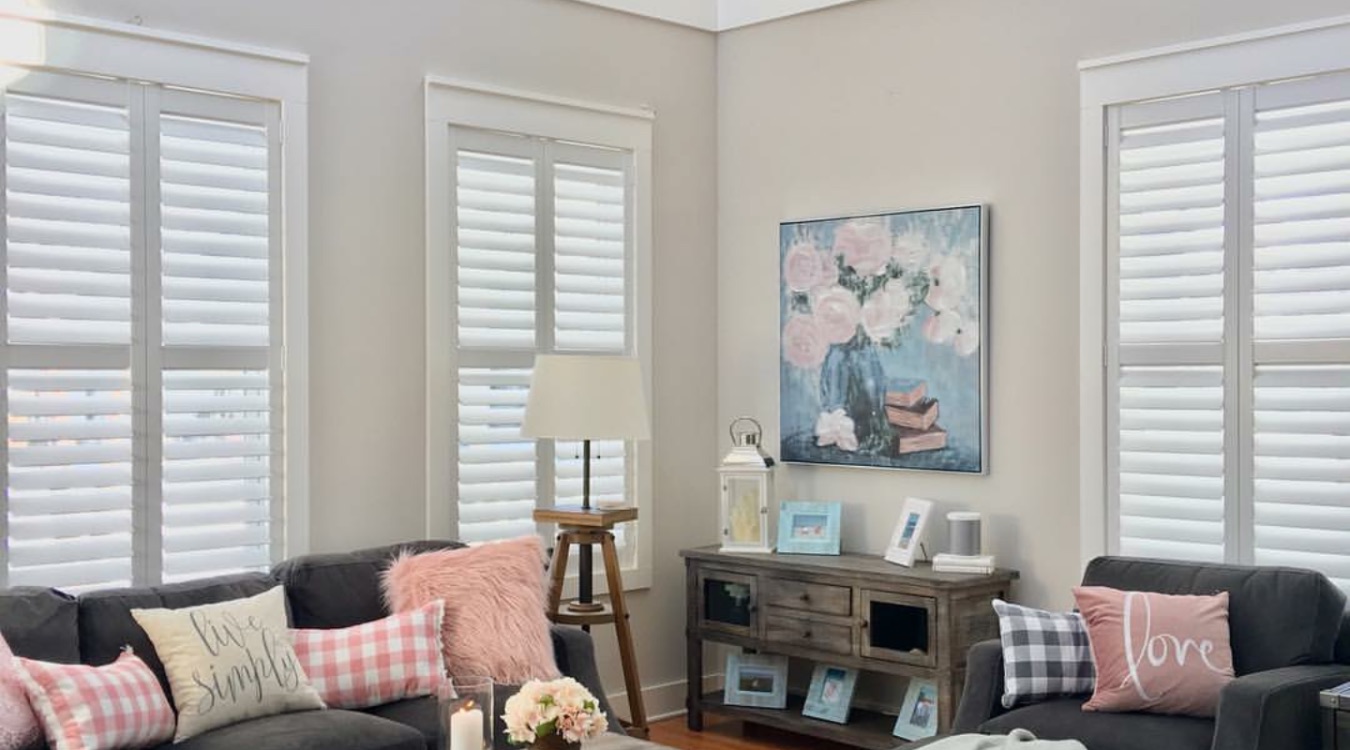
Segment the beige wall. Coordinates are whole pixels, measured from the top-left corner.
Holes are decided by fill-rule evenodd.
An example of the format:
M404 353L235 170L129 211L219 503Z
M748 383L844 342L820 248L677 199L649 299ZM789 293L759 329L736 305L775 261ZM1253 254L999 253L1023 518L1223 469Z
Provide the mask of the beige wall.
M715 394L715 41L706 33L561 0L425 0L421 2L359 2L355 0L59 0L46 4L58 10L124 21L138 15L145 26L304 52L310 55L310 117L312 549L339 550L424 536L424 330L423 76L428 73L584 100L655 108L654 411L656 565L653 591L637 594L632 605L645 685L683 679L683 574L677 549L710 540L714 534ZM608 633L599 630L608 688L623 689Z
M753 414L775 425L778 411L777 223L785 219L980 202L991 204L991 451L988 477L788 466L779 476L782 497L844 501L844 545L848 550L882 551L906 494L934 498L946 509L974 509L987 514L986 549L1023 573L1018 596L1032 603L1065 605L1080 572L1077 491L1077 309L1078 114L1076 61L1346 12L1344 0L1130 0L869 0L724 34L719 37L719 424L738 414ZM945 527L931 537L943 549Z

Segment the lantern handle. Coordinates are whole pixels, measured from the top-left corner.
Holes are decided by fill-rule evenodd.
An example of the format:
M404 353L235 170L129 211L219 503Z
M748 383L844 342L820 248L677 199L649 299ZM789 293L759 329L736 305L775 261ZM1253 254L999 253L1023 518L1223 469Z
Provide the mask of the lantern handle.
M737 438L736 425L742 422L748 422L754 425L755 429L754 433L762 439L763 431L762 425L753 417L745 416L734 418L728 428L733 447L738 445ZM762 440L757 440L755 444L757 446L761 445Z

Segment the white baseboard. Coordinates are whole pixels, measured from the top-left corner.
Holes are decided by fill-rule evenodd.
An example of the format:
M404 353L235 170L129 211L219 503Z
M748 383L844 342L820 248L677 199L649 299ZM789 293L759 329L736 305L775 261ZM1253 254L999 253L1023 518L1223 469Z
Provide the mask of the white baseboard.
M642 690L644 702L649 722L680 716L686 713L687 679L644 686ZM618 714L628 717L627 691L607 694L610 704ZM724 683L724 674L718 673L703 676L703 692L722 690Z

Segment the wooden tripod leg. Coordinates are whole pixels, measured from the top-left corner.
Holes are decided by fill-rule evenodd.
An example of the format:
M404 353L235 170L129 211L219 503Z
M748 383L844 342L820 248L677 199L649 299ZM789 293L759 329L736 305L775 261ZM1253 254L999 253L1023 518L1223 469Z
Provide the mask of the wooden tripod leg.
M647 720L628 614L626 607L619 563L613 534L606 530L600 540L606 571L606 580L611 604L630 711L630 732L643 740L648 736Z
M552 618L560 612L561 600L571 546L573 542L571 533L567 531L559 531L555 541L555 547L550 569L550 581L548 597L548 615Z

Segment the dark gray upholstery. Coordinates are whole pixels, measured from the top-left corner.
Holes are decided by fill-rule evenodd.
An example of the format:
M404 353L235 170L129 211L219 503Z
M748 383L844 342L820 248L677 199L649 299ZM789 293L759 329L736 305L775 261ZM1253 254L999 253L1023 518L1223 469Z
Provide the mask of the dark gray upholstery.
M429 540L360 550L349 553L307 555L282 562L272 570L273 577L286 587L294 627L327 629L348 627L382 618L389 614L383 600L380 577L395 555L405 550L415 553L465 546L458 542Z
M113 662L125 646L130 645L154 672L171 702L172 697L162 663L158 657L151 642L131 614L132 609L183 608L254 596L275 587L276 581L262 573L236 575L151 587L106 590L88 593L79 597L79 646L81 662L97 666Z
M80 662L78 623L78 606L74 598L56 590L30 587L17 587L0 593L0 633L15 654L27 658L60 663L76 663Z
M157 750L426 750L423 736L415 729L396 722L356 712L336 710L326 710L285 714L257 719L215 729L177 744L164 744Z
M1003 687L1001 644L996 639L977 644L969 651L966 683L953 728L954 732L1002 733L1022 727L1046 739L1077 739L1093 750L1319 750L1318 691L1350 680L1350 618L1346 618L1344 594L1319 573L1297 569L1195 564L1124 558L1097 558L1087 565L1083 584L1173 594L1210 594L1226 590L1230 596L1230 635L1238 677L1223 689L1215 720L1137 713L1112 714L1079 710L1085 698L1062 699L1005 710L1000 703Z
M386 719L417 730L423 738L426 750L440 750L439 743L441 731L437 709L437 700L435 696L405 700L366 709L362 713ZM500 710L495 711L500 714Z

